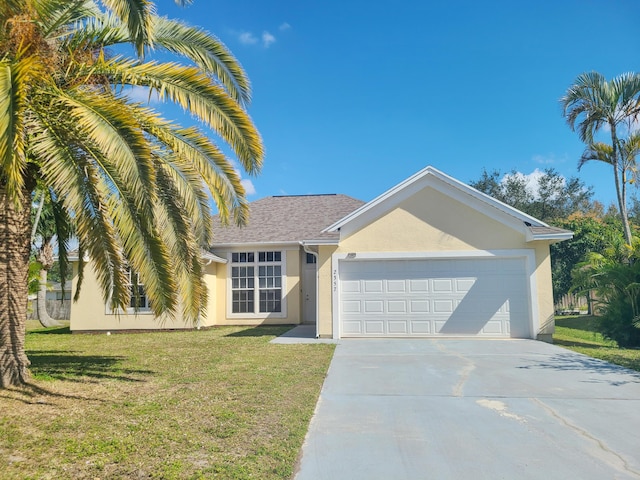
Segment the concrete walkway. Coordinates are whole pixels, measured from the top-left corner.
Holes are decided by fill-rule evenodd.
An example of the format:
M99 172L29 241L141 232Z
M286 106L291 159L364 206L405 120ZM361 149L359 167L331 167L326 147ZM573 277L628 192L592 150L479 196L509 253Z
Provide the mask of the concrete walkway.
M337 343L337 340L316 338L316 329L315 325L308 325L305 324L301 325L297 325L282 335L273 339L270 343L283 344L297 344L304 343L302 344L325 343Z
M295 480L502 479L587 480L620 479L640 479L640 374L551 345L530 340L382 339L356 339L339 341L299 459Z

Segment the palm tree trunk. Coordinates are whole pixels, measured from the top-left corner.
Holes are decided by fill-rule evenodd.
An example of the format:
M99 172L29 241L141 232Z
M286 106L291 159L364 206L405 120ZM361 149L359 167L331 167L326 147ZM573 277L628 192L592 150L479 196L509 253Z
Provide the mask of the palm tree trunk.
M37 317L40 323L44 327L54 327L61 326L62 324L50 316L47 311L46 306L47 281L48 269L43 268L40 270L39 289L37 293Z
M28 367L30 363L25 352L24 345L26 329L27 305L28 290L27 285L30 244L30 220L31 198L28 191L23 193L22 205L18 207L8 196L4 186L0 184L0 389L25 384L29 376Z
M618 172L620 165L620 160L618 156L619 146L615 125L611 125L612 153L612 164L614 172L615 185L620 214L622 220L625 240L628 246L632 244L632 238L626 205L626 185L624 176L622 179L622 187L621 184L621 179L619 176ZM622 170L622 175L624 175L624 167Z
M46 303L47 281L48 272L52 267L54 263L54 255L53 246L49 238L42 238L42 244L35 259L43 266L40 271L39 288L37 295L37 313L38 319L42 326L49 327L62 326L59 322L50 317L46 309ZM33 231L32 233L31 239L33 239Z
M621 181L618 175L618 165L616 164L614 168L615 185L620 214L622 220L625 240L628 245L632 245L632 237L626 204L625 196L626 194L626 187L621 185Z

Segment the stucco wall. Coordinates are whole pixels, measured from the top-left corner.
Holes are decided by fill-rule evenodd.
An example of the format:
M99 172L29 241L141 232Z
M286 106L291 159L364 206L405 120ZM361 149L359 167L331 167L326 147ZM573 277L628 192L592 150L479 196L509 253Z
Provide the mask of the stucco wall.
M331 338L333 334L332 321L332 298L334 283L332 268L332 254L336 252L338 246L330 246L327 245L318 247L318 261L317 265L318 271L318 335L323 338Z
M548 242L526 242L524 231L513 228L435 190L426 188L404 201L381 217L364 226L340 241L339 247L320 247L319 331L322 336L332 336L332 290L337 283L333 278L334 270L330 257L334 253L395 252L418 252L428 254L432 252L458 252L502 250L527 250L535 253L535 287L537 295L538 324L542 327L539 333L548 334L553 332L553 301L549 249Z
M85 267L84 277L79 300L71 304L70 325L71 331L100 331L133 330L182 329L190 329L199 325L192 322L186 322L181 318L179 306L178 312L174 318L164 315L157 318L150 312L141 312L134 314L119 313L119 315L109 312L104 302L95 273L89 261ZM209 289L207 308L208 312L215 312L216 306L216 300L211 288L215 283L216 264L211 264L205 267L205 281ZM77 271L77 264L74 264L74 272L72 280L72 291L75 295L78 280ZM215 317L209 316L200 319L200 327L211 326Z

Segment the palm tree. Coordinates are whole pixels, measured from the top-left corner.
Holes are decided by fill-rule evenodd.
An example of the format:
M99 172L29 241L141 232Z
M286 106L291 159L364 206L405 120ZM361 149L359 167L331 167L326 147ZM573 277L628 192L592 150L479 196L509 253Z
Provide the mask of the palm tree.
M45 189L54 205L62 277L67 271L67 245L63 237L72 223L79 243L79 284L82 280L85 254L91 257L104 297L114 309L127 307L131 294L125 280L129 267L138 273L156 313L180 314L187 320L195 320L206 306L206 288L202 281L201 247L210 245L212 203L223 219L241 224L247 220L248 207L240 177L229 156L201 130L164 119L154 109L127 96L133 88L144 88L164 102L176 103L214 132L217 138L228 145L245 172L257 174L264 159L262 141L245 108L250 100L250 85L243 68L221 42L203 30L155 14L155 4L147 0L5 0L0 3L0 133L0 387L23 384L28 378L28 360L24 351L31 200L34 189ZM163 49L186 62L158 62L146 58L153 51ZM126 44L134 46L135 57L112 53Z
M580 74L574 83L560 100L565 118L573 131L577 131L579 138L588 145L588 150L593 147L597 149L594 135L604 128L609 129L611 141L610 150L605 157L609 160L598 159L612 165L614 172L614 180L619 209L623 224L625 239L630 246L632 244L631 233L626 205L625 174L635 167L635 158L625 158L624 149L621 143L623 138L631 133L633 124L640 112L640 103L638 98L640 93L640 75L633 73L627 73L608 81L598 72ZM594 158L587 158L583 155L579 166Z
M618 139L617 158L617 162L614 156L614 146L601 142L595 142L588 145L580 158L578 165L579 171L588 161L599 161L610 165L614 168L614 173L619 180L618 184L620 188L619 200L622 204L620 211L628 212L626 203L627 195L627 184L634 184L637 180L636 156L640 153L640 134L634 133L627 138ZM628 219L628 215L623 216L623 222L627 244L631 245L630 238L631 234Z
M72 223L64 217L64 210L60 202L54 204L45 189L41 192L35 191L34 199L39 198L38 207L32 217L31 243L35 249L35 260L40 265L39 274L39 287L37 293L37 318L43 327L61 326L61 323L54 319L48 314L46 306L46 296L49 270L53 267L55 259L54 254L54 240L58 240L64 243L63 248L65 252L68 240L71 234L68 228L72 227ZM61 217L65 220L60 223L58 230L56 223L56 217ZM63 292L65 286L62 281ZM60 237L56 238L59 232Z

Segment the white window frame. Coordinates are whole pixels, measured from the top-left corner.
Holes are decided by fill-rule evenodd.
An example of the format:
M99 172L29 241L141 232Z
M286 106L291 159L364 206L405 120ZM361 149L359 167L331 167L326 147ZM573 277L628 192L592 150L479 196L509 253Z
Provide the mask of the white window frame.
M149 306L143 307L138 308L137 310L133 307L129 306L125 309L118 308L113 310L110 306L111 302L109 298L109 301L106 306L106 314L112 315L119 314L144 315L154 315L153 310ZM131 281L131 276L132 272L130 268L127 271L128 283L125 285L131 288L131 295L133 299L133 284ZM148 297L145 292L144 298L145 297L147 301L147 305L150 303ZM142 286L144 289L144 283L138 281L138 286ZM139 281L139 273L138 276Z
M251 248L235 250L227 253L227 317L232 318L255 319L278 318L287 318L287 304L286 300L287 296L286 283L286 260L287 250L283 248ZM281 266L281 285L280 312L260 312L259 266ZM253 284L254 298L254 308L253 312L249 312L233 313L233 297L232 268L237 266L254 267L254 280ZM281 257L280 262L272 261L259 262L259 253L279 252ZM233 263L233 254L238 254L241 253L251 253L255 256L253 262Z

